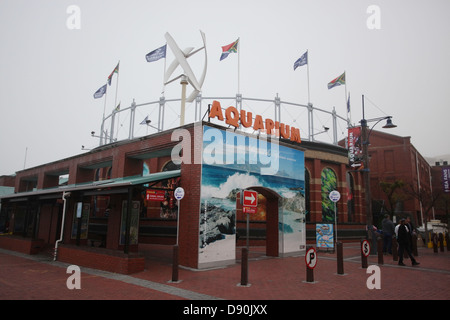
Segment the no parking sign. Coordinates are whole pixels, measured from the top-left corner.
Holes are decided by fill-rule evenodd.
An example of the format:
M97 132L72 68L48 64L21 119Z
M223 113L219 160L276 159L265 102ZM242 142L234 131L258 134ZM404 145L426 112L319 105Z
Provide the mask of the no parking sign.
M308 249L305 255L305 260L306 266L310 269L314 269L317 263L317 254L315 248L312 247Z
M363 240L361 244L361 248L362 254L366 257L368 257L370 253L370 244L368 240Z

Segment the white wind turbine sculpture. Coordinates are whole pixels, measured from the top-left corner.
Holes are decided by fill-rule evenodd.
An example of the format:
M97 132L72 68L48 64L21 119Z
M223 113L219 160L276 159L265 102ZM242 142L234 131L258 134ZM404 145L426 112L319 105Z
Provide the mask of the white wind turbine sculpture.
M207 68L206 38L204 33L200 30L204 46L194 51L193 47L185 48L182 52L168 31L165 35L166 40L175 57L175 59L166 70L164 77L164 86L176 80L181 78L180 84L182 85L181 111L180 116L180 126L184 125L185 115L185 101L192 102L200 92L205 79ZM205 62L203 72L199 80L198 81L186 59L204 49L205 51ZM170 80L169 79L175 70L180 64L184 73ZM189 83L194 89L186 100L186 85Z

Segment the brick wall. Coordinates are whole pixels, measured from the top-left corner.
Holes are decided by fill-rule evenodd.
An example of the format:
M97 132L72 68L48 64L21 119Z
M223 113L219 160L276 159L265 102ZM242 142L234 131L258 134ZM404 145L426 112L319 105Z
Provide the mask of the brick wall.
M35 240L27 238L23 238L19 236L9 236L3 235L5 236L0 236L0 248L8 250L15 251L27 254L36 254L40 252L44 247L44 241L40 239Z
M130 274L143 271L145 268L145 261L144 257L122 254L116 251L95 248L83 247L79 248L67 245L62 245L58 247L57 261L60 261L73 264L84 267L98 269L121 274Z

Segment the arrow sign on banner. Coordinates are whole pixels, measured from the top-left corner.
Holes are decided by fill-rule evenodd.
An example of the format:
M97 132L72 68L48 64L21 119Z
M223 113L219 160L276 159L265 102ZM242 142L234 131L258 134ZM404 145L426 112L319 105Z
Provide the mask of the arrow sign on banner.
M245 206L256 207L257 205L257 193L256 191L244 190L243 193L243 205Z
M244 200L250 200L251 205L252 204L254 203L256 199L253 194L252 192L250 195L251 196L247 196L243 197L246 199Z

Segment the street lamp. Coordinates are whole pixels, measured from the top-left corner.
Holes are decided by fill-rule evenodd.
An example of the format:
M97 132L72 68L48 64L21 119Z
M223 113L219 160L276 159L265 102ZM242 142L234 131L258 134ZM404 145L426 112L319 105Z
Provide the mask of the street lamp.
M311 133L311 137L315 137L314 136L319 134L328 132L329 128L330 127L323 126L323 129L325 130L312 134Z
M364 174L365 199L366 205L366 220L368 241L372 240L372 248L371 253L376 255L376 245L377 241L374 233L373 226L372 204L371 201L370 178L369 159L368 149L369 145L369 138L372 131L375 126L381 121L386 120L386 124L382 127L388 129L398 127L392 123L392 116L381 117L377 118L369 119L365 119L364 100L364 95L362 95L362 120L360 121L361 125L363 160L364 167L362 170ZM368 132L367 129L367 122L376 122Z

